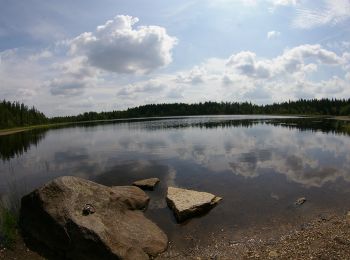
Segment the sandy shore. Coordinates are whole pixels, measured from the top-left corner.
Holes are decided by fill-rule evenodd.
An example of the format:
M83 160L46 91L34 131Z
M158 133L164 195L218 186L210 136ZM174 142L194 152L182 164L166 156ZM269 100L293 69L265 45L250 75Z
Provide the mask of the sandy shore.
M13 134L16 133L26 131L29 129L16 129L14 130L1 130L0 132L0 136Z
M191 250L185 251L178 250L175 245L170 244L169 249L157 258L158 259L231 259L350 259L350 223L345 216L338 216L331 214L325 214L307 223L302 223L299 228L293 229L289 232L278 237L262 238L259 235L250 237L246 237L240 241L228 241L219 237L214 238L210 246L204 247L198 242L194 244Z
M347 121L350 121L350 116L336 116L334 117L330 117L337 120Z

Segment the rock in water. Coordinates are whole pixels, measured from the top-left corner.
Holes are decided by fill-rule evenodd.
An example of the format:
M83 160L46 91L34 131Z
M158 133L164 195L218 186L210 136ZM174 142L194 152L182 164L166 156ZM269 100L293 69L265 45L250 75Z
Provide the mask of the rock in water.
M166 236L158 226L146 218L141 210L147 206L150 198L140 189L133 186L108 187L75 177L61 177L45 185L22 198L20 216L20 223L24 236L29 244L36 248L40 248L60 259L148 259L166 250L168 241Z
M295 205L298 206L299 206L305 203L306 202L306 198L304 197L300 197L302 198L298 198L295 202Z
M216 196L210 193L183 189L179 188L172 187L168 187L167 198L166 198L168 205L174 212L176 218L179 223L187 219L204 213L208 211L216 205L222 198Z
M148 179L147 179L136 181L133 183L133 185L138 187L142 189L149 190L153 190L157 183L159 183L160 180L157 178L150 178Z

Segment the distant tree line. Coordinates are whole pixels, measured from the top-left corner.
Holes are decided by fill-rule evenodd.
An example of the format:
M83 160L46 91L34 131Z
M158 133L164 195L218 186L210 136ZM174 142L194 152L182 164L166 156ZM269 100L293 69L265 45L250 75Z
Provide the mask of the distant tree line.
M26 106L22 103L16 102L11 102L3 100L0 104L0 129L6 128L26 126L41 124L49 122L47 118L43 113L38 111L34 107L30 108Z
M241 114L261 114L300 115L350 115L350 99L301 99L297 101L291 101L266 105L258 105L247 102L240 103L236 102L209 102L190 104L181 103L163 104L150 104L132 108L122 111L100 112L88 112L73 116L64 116L48 118L42 113L37 110L33 107L29 108L23 104L16 102L2 101L0 104L0 128L7 128L40 124L45 123L54 123L75 122L99 120L106 120L130 118L145 117L180 116L201 115L218 115Z
M190 104L181 103L163 104L150 104L132 108L122 111L100 112L88 112L75 116L55 117L50 120L53 122L71 122L80 121L103 120L143 117L183 116L198 115L218 115L241 114L267 114L296 115L350 115L350 99L313 99L309 100L301 99L297 101L291 101L266 105L258 105L247 102L240 103L236 102L209 102Z

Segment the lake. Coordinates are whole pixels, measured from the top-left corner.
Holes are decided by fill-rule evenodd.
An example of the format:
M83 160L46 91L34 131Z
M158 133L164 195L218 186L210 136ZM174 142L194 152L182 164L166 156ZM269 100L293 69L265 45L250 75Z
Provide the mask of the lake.
M20 197L58 176L71 175L88 179L108 186L119 185L129 185L136 180L157 176L161 181L154 191L147 191L151 199L146 215L155 222L165 231L174 247L186 249L200 243L204 247L212 244L213 239L219 237L229 243L251 237L277 236L321 214L330 213L343 214L350 209L350 137L343 130L344 122L331 119L269 116L205 116L201 117L186 117L131 120L78 124L69 127L46 130L36 130L0 137L0 195L14 208L18 208ZM223 201L206 215L178 224L165 202L166 190L168 186L172 186L210 192L223 198ZM307 202L300 206L295 206L294 202L301 197L306 197Z

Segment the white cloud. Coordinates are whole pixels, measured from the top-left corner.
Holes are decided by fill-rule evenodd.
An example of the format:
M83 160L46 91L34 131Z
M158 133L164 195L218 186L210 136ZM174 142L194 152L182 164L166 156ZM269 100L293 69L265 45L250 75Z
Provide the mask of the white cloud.
M342 65L346 62L344 57L339 56L335 53L322 48L321 45L301 45L284 51L283 54L272 59L258 59L255 53L245 51L234 54L227 60L227 66L232 68L239 74L254 78L267 78L280 76L286 73L298 73L313 72L317 70L317 65L313 63L329 65Z
M278 6L294 6L300 1L298 0L269 0L269 3L270 1L273 5Z
M57 76L51 80L47 81L44 85L49 88L52 95L69 96L74 96L82 94L87 87L92 86L97 79L99 72L93 68L86 65L86 57L76 57L62 63L54 64L53 67L57 72Z
M350 17L350 0L322 0L321 7L313 8L297 8L297 15L295 19L292 24L294 27L304 29L309 29L320 26L325 25L335 25L349 19Z
M52 49L24 54L17 50L6 51L1 53L0 74L1 96L8 99L25 101L29 105L35 105L49 115L61 115L74 114L87 111L104 111L124 109L130 107L151 103L183 102L187 103L211 101L244 101L248 100L258 103L268 103L300 98L315 98L330 97L341 98L350 96L349 74L350 56L348 52L333 52L320 45L302 45L282 51L278 56L267 58L250 51L237 52L226 58L212 58L189 69L170 73L137 75L111 73L89 65L87 56L60 56ZM320 71L331 67L337 76L330 75L318 78Z
M269 31L267 34L267 38L269 39L273 39L278 38L281 34L280 32L276 31L272 30L274 31Z
M344 59L333 52L325 49L321 47L322 46L317 44L315 45L311 45L305 44L307 45L301 45L291 49L285 51L282 56L277 57L274 61L277 72L283 70L290 73L294 73L301 70L305 67L305 63L309 61L313 61L320 64L333 65L341 65L344 63Z
M172 99L182 100L184 98L183 93L185 89L183 86L176 86L174 87L167 92L166 97Z
M69 55L64 62L61 61L53 66L57 74L53 79L46 82L45 85L49 88L52 95L66 96L64 97L81 95L89 88L96 87L95 83L104 77L110 77L109 72L121 73L126 74L134 73L138 74L147 73L157 68L163 67L171 62L171 50L176 43L176 38L168 36L164 28L156 26L141 26L134 29L133 26L138 22L138 18L134 18L130 16L117 16L112 20L107 21L104 25L98 26L95 32L86 32L71 40L62 44L69 47ZM123 96L130 95L137 92L142 92L146 93L156 89L161 85L157 86L152 81L142 86L130 84L126 87L119 90L118 96Z
M4 98L14 100L25 101L28 105L33 104L32 99L41 91L39 91L42 80L44 80L44 75L47 75L45 68L43 68L37 60L32 59L30 54L28 59L28 53L24 52L19 49L12 49L0 52L0 95Z
M117 92L117 96L124 96L128 98L132 98L135 94L141 93L146 94L156 93L158 94L168 87L163 83L158 80L150 80L148 81L140 84L128 84L127 86L123 87Z
M270 6L273 10L278 7L283 6L295 6L301 1L299 0L221 0L209 1L210 0L207 1L210 7L217 7L231 5L237 3L241 4L248 7L255 7L259 5L257 4L262 4ZM203 2L201 1L197 1L201 3Z
M142 81L119 88L118 96L126 100L131 100L138 104L146 104L145 99L152 97L151 101L156 103L171 102L202 102L210 100L223 101L244 101L249 100L259 103L266 103L282 101L290 99L333 97L341 98L350 94L350 87L346 81L346 71L344 65L348 64L343 55L339 55L326 49L319 45L301 45L287 50L280 55L269 59L260 57L255 53L247 51L239 52L232 55L227 59L211 59L188 70L170 74L164 74L152 77L150 85L150 80ZM311 76L317 75L318 68L330 65L340 73L344 72L344 77L332 77L322 80L311 80Z
M93 110L97 111L123 109L129 106L159 101L159 97L166 97L173 86L168 87L161 81L151 79L152 74L140 75L165 66L172 61L171 52L177 40L167 34L164 28L156 26L134 26L138 19L127 16L118 16L114 19L97 28L95 32L82 34L73 39L59 42L50 47L36 51L24 48L8 50L0 53L0 95L9 100L25 101L26 104L35 106L49 115L64 115L83 112L87 110ZM130 95L116 96L117 89ZM130 99L132 96L141 97L137 102ZM145 96L151 92L155 99ZM84 102L92 98L94 102ZM128 82L131 86L125 87Z
M350 41L336 41L332 42L329 42L326 44L327 46L328 47L335 50L341 51L343 51L341 52L350 50Z
M260 2L266 2L275 7L280 6L292 6L296 5L299 1L300 0L262 0L264 1L258 0L217 0L213 1L209 1L210 5L216 5L231 4L234 2L239 2L247 6L255 6Z
M74 55L82 55L86 56L88 64L107 71L119 73L147 73L154 70L168 65L172 60L172 49L177 42L177 39L168 35L165 28L157 26L140 26L134 29L134 26L139 20L135 17L120 15L111 20L107 21L104 25L98 26L95 32L87 32L80 35L70 42L70 52Z
M205 81L206 73L205 69L204 68L199 66L196 66L188 72L184 73L179 73L176 80L179 83L186 83L197 84L201 83Z
M347 74L346 72L345 79L350 82L350 72L348 72Z
M84 89L88 83L84 81L72 78L56 78L49 82L48 86L52 95L70 96L74 96L79 95L83 93Z
M44 50L40 52L29 56L29 59L35 61L37 61L41 59L45 59L49 58L53 56L52 52L48 50Z
M234 68L238 73L245 75L249 77L258 78L267 78L271 76L271 65L266 61L257 61L256 56L256 54L248 51L245 51L238 53L231 56L228 60L227 65Z

